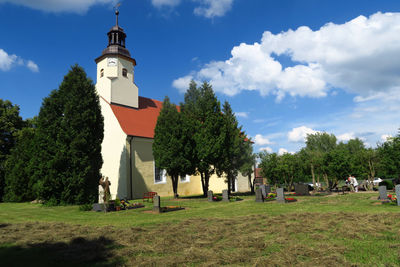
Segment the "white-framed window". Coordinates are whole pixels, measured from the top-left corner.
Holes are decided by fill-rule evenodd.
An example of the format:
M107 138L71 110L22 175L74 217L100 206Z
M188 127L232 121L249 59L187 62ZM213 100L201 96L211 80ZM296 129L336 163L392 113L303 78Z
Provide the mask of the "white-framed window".
M186 175L184 176L180 176L180 182L182 183L186 183L190 182L190 175Z
M162 169L159 168L154 165L154 182L155 184L159 184L166 183L167 180L166 170Z
M122 72L123 77L127 77L127 73L128 73L126 68L124 68L123 67Z
M104 75L104 69L101 69L100 72L100 77L101 79Z

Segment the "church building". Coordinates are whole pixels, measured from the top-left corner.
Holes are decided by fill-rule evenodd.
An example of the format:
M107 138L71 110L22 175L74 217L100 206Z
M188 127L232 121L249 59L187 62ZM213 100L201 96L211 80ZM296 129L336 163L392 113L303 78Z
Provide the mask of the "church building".
M173 196L172 184L166 173L155 166L152 151L152 147L154 136L154 131L159 113L162 107L161 101L139 96L139 89L135 82L134 69L137 63L126 47L126 35L124 31L118 24L118 10L116 16L116 25L112 27L108 33L108 45L99 57L95 59L97 66L97 78L96 89L99 96L101 109L104 119L104 136L102 147L103 164L101 172L104 176L108 177L111 183L110 190L113 198L117 197L130 199L141 198L145 192L156 192L161 196ZM202 189L200 176L187 176L181 177L178 183L178 195L187 195L202 194ZM210 179L209 189L217 193L228 187L223 178L213 175ZM247 177L239 176L236 181L236 191L250 191Z

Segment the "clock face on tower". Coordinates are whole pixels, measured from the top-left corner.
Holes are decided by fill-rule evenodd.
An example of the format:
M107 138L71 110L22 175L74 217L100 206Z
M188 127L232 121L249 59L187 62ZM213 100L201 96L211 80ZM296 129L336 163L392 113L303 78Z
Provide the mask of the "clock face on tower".
M107 66L111 67L116 66L117 66L117 58L108 58L107 61Z

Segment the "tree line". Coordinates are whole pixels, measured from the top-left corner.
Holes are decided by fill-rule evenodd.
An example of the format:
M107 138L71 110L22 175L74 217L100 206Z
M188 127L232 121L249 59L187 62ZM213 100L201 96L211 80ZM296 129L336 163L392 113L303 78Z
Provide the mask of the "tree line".
M172 181L174 196L178 198L178 180L180 176L200 174L203 193L206 197L210 178L214 173L226 180L229 195L233 186L233 182L239 171L249 178L250 184L255 160L253 153L251 140L247 139L232 110L230 105L226 100L222 107L214 93L211 85L205 81L200 87L192 80L182 102L179 107L169 101L168 96L164 99L162 108L156 124L153 147L153 153L156 166L167 171Z
M397 136L389 138L384 143L378 143L376 148L367 148L363 141L358 138L352 139L347 142L338 142L335 135L322 132L307 135L305 144L307 145L296 153L292 154L288 153L281 155L274 153L262 152L258 155L260 159L259 167L262 169L262 175L267 178L269 183L277 185L282 185L289 189L297 182L307 182L312 181L313 185L324 183L327 189L331 190L337 186L340 181L351 175L361 179L372 181L374 177L389 178L395 178L399 177L400 171L400 130Z
M44 98L38 116L32 119L24 120L19 116L19 107L6 100L0 100L0 200L15 202L27 201L39 199L52 204L79 204L97 201L98 191L98 182L102 165L101 148L103 137L103 119L100 108L99 100L92 81L81 67L75 65L70 70L57 90L53 90L48 97Z

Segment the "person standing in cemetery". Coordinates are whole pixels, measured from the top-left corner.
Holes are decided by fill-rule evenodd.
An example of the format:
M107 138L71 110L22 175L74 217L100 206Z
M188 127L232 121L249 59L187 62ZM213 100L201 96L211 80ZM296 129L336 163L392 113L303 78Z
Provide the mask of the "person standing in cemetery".
M351 176L351 184L353 185L355 193L356 192L358 192L358 182L356 178L352 175Z
M347 183L350 189L350 192L354 192L355 190L353 183L352 176L353 175L349 175L348 180L347 178Z

